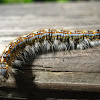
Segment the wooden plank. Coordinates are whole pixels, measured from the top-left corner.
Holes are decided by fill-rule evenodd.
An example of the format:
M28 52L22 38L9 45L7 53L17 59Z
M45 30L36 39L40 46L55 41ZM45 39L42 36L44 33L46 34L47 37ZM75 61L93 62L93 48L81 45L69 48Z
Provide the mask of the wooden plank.
M29 91L33 92L34 87L34 83L37 90L39 89L40 94L41 94L40 90L46 90L46 92L50 91L51 89L54 93L55 90L60 91L75 91L79 93L78 91L83 92L81 91L88 92L94 92L99 93L100 91L100 75L99 70L97 65L96 64L98 61L95 60L94 64L95 66L93 67L90 66L90 69L92 70L87 70L88 67L85 68L85 70L83 70L84 66L81 67L81 66L77 68L77 63L75 63L75 66L67 69L68 66L64 67L64 69L61 65L62 69L59 69L58 64L53 64L53 63L57 62L54 60L63 60L63 57L67 55L62 56L62 54L65 52L59 52L55 54L54 53L46 54L47 55L42 55L35 60L33 64L35 64L35 66L31 67L29 66L22 70L22 72L19 72L18 70L17 78L15 78L17 81L17 86L20 87L20 84L22 88L23 86L24 91L28 92L25 90L29 89ZM69 59L64 59L65 61L73 58L73 60L77 60L80 59L80 56L83 57L85 57L86 54L87 56L88 62L92 62L90 61L94 59L91 59L90 60L91 56L93 56L93 58L95 58L99 59L99 54L97 57L96 54L98 54L99 47L96 47L96 48L85 50L80 52L76 52L77 54L70 55L69 53L68 58ZM7 81L2 87L4 87L15 88L16 91L16 86L14 79L10 76L10 77ZM44 64L43 61L45 59L48 61L46 65L48 65L49 66L45 66L45 62ZM94 52L95 50L95 54L93 55L90 55L90 53ZM72 63L71 59L70 61L68 61L66 62ZM51 66L51 63L49 62L52 62L52 65L56 65L55 66ZM49 59L52 59L53 57L53 62ZM60 62L62 66L63 63L64 62ZM98 70L95 70L95 67L98 69ZM83 60L82 58L80 61ZM71 54L73 52L72 50ZM18 94L16 92L14 93ZM81 55L79 56L77 55ZM64 70L65 68L65 72ZM35 80L34 78L35 76ZM23 91L22 89L21 91ZM87 64L88 66L88 63Z
M83 98L82 94L85 94L84 97L87 97L87 94L90 93L90 98L96 97L99 98L98 94L100 93L100 60L99 62L100 56L100 47L94 47L96 48L91 48L86 50L80 51L78 50L69 52L65 52L51 53L43 55L40 56L36 58L32 65L27 67L27 69L23 69L22 73L18 71L17 77L13 78L11 74L10 77L7 81L7 82L0 86L0 92L1 96L9 98L13 98L14 97L16 98L27 99L26 96L32 95L34 88L35 87L38 91L36 95L40 94L44 98L68 98L75 97L76 99L76 94L81 96L77 96L77 98ZM4 49L9 43L11 41L19 36L38 29L46 28L71 29L82 29L95 30L100 28L100 22L99 18L100 12L100 3L98 2L81 2L75 3L71 2L73 3L58 4L52 3L47 3L43 4L39 3L29 4L5 5L0 5L0 56ZM24 94L24 92L25 92L24 96L17 92L18 87L22 89ZM67 95L68 96L64 96L63 93ZM75 95L70 95L70 94L74 94ZM9 91L6 90L8 89Z

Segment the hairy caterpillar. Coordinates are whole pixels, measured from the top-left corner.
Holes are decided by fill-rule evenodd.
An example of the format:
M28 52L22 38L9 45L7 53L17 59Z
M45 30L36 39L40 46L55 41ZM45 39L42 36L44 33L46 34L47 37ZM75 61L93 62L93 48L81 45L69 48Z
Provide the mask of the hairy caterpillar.
M71 31L55 29L42 29L44 30L35 31L32 33L25 35L23 35L15 40L11 42L10 43L5 49L0 60L0 75L1 73L0 79L8 78L8 75L11 68L21 69L19 68L26 65L30 62L30 58L34 58L40 53L46 53L50 51L72 50L79 49L85 49L91 47L97 46L100 45L100 30L93 31L79 30L75 31Z

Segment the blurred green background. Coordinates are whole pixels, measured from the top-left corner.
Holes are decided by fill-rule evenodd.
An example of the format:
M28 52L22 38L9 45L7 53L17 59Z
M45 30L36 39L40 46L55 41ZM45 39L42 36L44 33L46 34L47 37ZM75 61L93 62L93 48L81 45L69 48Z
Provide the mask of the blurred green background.
M100 0L0 0L0 3L25 3L38 2L54 2L52 1L57 2L63 2L76 1L100 1Z

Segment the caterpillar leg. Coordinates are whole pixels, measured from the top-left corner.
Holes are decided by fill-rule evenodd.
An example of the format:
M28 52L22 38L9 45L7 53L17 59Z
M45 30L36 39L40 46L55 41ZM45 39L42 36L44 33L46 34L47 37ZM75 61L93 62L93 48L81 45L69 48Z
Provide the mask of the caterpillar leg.
M3 84L6 80L8 77L8 65L4 64L6 63L1 62L0 65L0 84Z

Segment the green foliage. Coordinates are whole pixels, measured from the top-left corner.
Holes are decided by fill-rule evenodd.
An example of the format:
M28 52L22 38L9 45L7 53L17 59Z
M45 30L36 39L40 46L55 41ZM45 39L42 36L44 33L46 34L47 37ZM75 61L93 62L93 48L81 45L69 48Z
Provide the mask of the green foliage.
M53 2L53 1L56 2L54 1L59 2L63 2L72 1L70 0L43 0L41 1ZM37 1L38 0L36 0L36 1Z
M57 0L55 0L42 0L48 2L53 2Z
M25 3L32 2L34 0L2 0L2 3Z
M56 1L56 2L61 2L62 3L62 2L68 2L68 1L91 1L91 0L0 0L0 3L31 3L31 2L36 2L39 1L39 2L53 2L54 1L55 2ZM100 0L96 0L96 1L100 1ZM94 0L95 1L95 0Z
M70 1L72 0L0 0L1 1L0 4L1 2L4 3L24 3L33 2L34 1L34 2L38 1L45 2L53 2L54 1L59 2L63 2Z
M70 0L57 0L57 1L62 3L65 2L72 1Z

